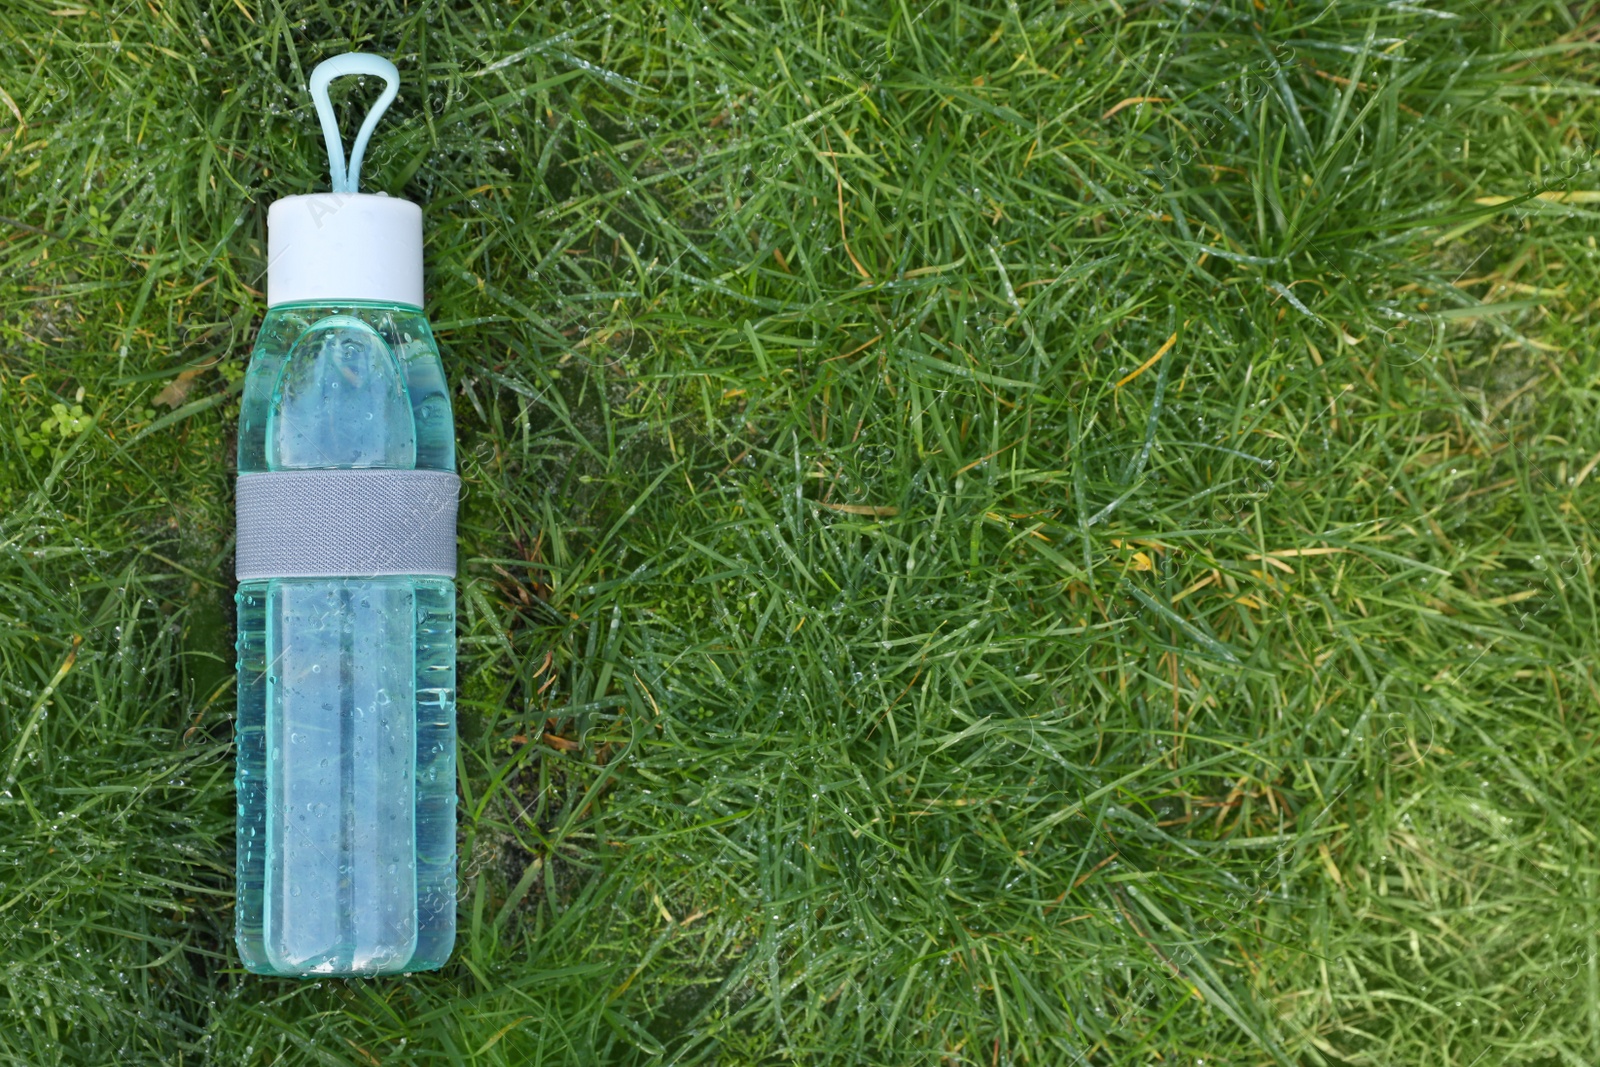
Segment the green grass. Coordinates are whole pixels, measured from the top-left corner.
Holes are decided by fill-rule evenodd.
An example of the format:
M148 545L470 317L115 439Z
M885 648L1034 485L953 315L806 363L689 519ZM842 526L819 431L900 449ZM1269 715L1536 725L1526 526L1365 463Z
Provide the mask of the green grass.
M724 1063L1582 1065L1600 1060L1596 567L1600 442L1600 251L1593 154L1596 10L1585 4L1174 3L484 4L15 3L0 13L0 1064ZM237 383L261 313L265 207L328 180L304 78L320 58L355 46L393 57L407 80L366 162L366 184L424 204L430 313L446 349L462 454L460 941L445 971L396 980L298 982L245 976L232 951L231 478Z

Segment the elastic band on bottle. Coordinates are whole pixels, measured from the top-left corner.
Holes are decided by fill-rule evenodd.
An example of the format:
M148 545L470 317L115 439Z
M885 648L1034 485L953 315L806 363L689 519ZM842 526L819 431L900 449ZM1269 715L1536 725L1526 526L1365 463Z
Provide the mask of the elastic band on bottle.
M456 571L456 519L460 478L447 471L376 469L313 469L240 473L236 490L236 578L241 581L277 578L411 576L455 577Z

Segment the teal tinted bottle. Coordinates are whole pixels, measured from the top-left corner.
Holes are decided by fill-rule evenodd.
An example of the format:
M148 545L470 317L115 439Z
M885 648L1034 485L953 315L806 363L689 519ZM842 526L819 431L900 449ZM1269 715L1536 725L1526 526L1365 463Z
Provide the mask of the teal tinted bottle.
M360 498L372 475L403 487L409 472L454 472L453 423L441 359L421 306L421 211L403 201L348 193L284 198L269 213L268 310L246 374L239 428L240 497L238 619L237 797L238 801L236 941L247 970L276 975L373 975L439 968L451 954L455 930L455 604L452 503L449 567L408 574L370 540L394 536L358 521L378 505ZM244 488L249 479L278 493L273 514L246 516ZM335 496L297 508L293 494L308 476Z

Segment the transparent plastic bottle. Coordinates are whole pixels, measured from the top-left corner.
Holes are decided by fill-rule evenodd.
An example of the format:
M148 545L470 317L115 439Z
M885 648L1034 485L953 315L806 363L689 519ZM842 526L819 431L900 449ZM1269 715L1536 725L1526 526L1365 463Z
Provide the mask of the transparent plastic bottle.
M242 566L238 591L237 840L236 942L247 970L276 975L374 975L438 968L451 954L455 931L455 586L448 576L353 569L309 576L249 577ZM421 307L421 214L414 204L351 193L283 198L269 214L268 310L247 371L240 413L238 463L241 479L265 472L455 471L453 422L440 355ZM248 531L241 503L241 560ZM293 525L291 512L274 520Z
M242 582L238 591L238 943L247 968L267 974L384 973L440 967L452 950L455 924L454 582L440 578L285 578ZM291 304L270 309L251 358L241 406L238 458L240 472L328 468L455 469L453 424L440 357L422 312L404 306L346 303L335 305Z

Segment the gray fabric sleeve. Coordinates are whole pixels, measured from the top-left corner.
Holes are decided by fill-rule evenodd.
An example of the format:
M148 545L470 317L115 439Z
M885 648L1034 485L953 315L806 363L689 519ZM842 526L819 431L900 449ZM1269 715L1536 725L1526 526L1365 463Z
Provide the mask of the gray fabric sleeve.
M355 469L277 471L239 474L236 495L236 577L240 580L295 577L368 577L389 575L456 576L455 526L460 479L451 472L420 470Z

